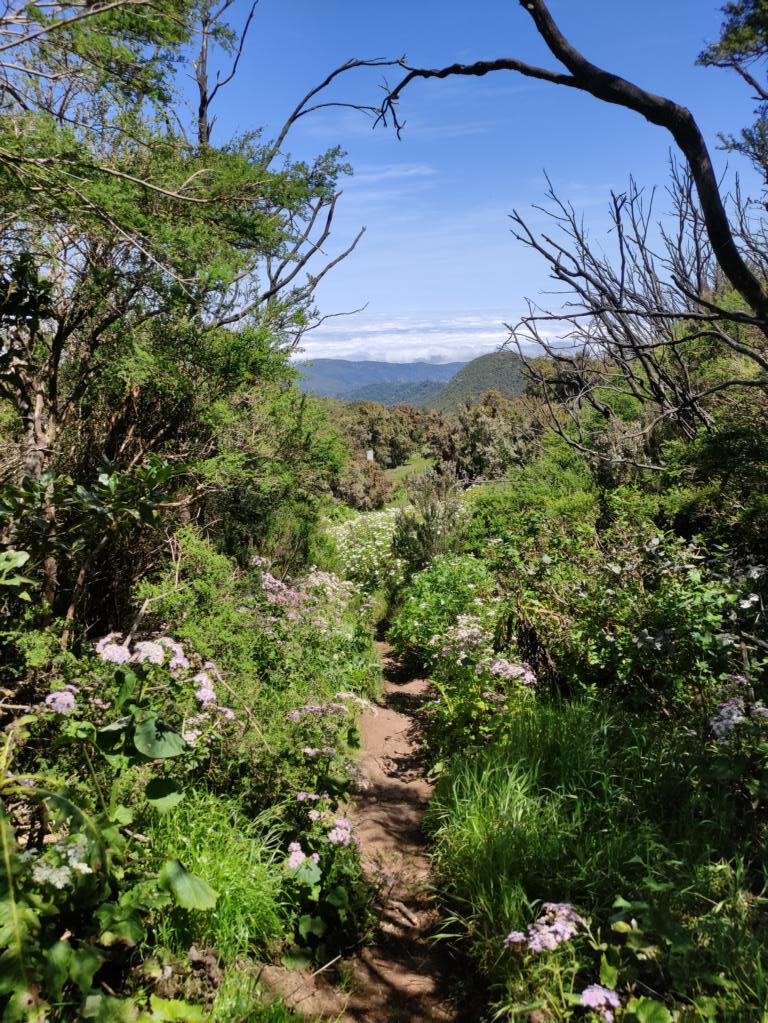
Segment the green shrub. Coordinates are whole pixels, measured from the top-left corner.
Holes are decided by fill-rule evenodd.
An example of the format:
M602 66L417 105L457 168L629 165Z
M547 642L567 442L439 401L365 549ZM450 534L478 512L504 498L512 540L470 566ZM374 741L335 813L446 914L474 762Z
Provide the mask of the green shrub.
M399 653L415 657L424 665L431 665L437 658L444 634L449 627L455 624L459 616L485 609L492 599L494 579L484 562L467 555L448 555L436 557L429 567L416 574L402 593L397 614L388 636Z
M599 494L585 459L559 439L550 436L545 439L545 452L539 459L509 473L505 483L476 487L467 492L469 519L467 525L467 549L475 553L481 553L488 543L511 537L532 535L551 531L564 532L577 525L587 526L596 522L600 513Z

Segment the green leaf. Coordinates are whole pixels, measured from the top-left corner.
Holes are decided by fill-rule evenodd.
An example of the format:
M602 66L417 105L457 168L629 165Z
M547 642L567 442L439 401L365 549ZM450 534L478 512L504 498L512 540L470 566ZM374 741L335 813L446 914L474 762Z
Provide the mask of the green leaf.
M85 1000L82 1011L82 1015L84 1019L92 1020L96 1023L133 1023L136 1019L134 999L127 1000L110 997L99 993L100 994L89 995Z
M72 949L68 941L60 940L45 952L45 986L48 994L55 999L60 998L64 985L69 978L69 973L72 956Z
M124 907L115 903L105 903L97 909L95 915L101 929L98 941L105 946L110 947L117 944L122 944L130 948L134 947L146 938L146 931L140 914L129 907Z
M322 918L308 914L304 914L299 918L298 931L301 937L306 940L311 933L318 937L322 937L326 930L326 925Z
M103 956L91 945L85 944L72 954L69 969L70 978L80 991L84 994L92 988L93 977L103 962Z
M670 1012L664 1004L654 999L644 997L639 999L633 999L627 1004L627 1009L634 1013L638 1023L672 1023L673 1018Z
M320 882L322 878L322 871L318 864L309 858L304 860L297 870L293 873L293 877L302 884L312 887Z
M601 957L600 976L600 983L606 987L612 989L616 988L618 977L618 968L610 964L607 960L605 956Z
M122 709L126 702L132 698L138 686L138 678L133 671L126 669L121 669L120 673L123 679L119 693L115 705L118 710Z
M186 751L186 744L182 736L169 725L157 717L152 716L136 726L134 736L134 745L139 752L151 759L163 759L178 756Z
M149 781L145 789L145 795L148 801L158 813L165 814L179 804L184 799L184 793L174 780L167 778L156 778Z
M130 808L122 804L118 804L112 811L110 815L110 820L114 823L123 826L129 825L133 822L134 814Z
M332 906L338 909L345 909L349 907L349 891L343 886L336 886L325 896L325 901Z
M166 861L159 875L159 882L161 886L172 894L178 904L187 910L209 910L214 906L218 898L218 893L201 878L187 871L177 859Z
M164 999L152 994L150 1001L150 1013L142 1013L139 1017L137 1023L204 1023L205 1017L201 1008L176 999Z
M292 970L296 970L308 968L312 963L311 953L307 950L296 947L292 947L282 956L281 963L287 969Z

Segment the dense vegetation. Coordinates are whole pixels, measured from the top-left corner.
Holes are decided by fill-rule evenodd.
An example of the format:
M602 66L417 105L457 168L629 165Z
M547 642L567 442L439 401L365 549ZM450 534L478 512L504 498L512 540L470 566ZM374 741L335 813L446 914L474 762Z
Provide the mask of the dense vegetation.
M387 404L398 403L386 399L397 388L407 389L422 384L445 384L464 366L463 362L435 363L421 361L401 363L370 360L361 361L319 358L309 361L302 361L297 364L300 374L300 387L307 392L320 396L353 400L378 401ZM404 396L399 400L407 404L409 399ZM364 394L360 392L370 389L370 393Z
M524 361L503 355L522 391L511 398L493 390L452 414L367 402L335 403L301 394L288 356L315 314L312 276L292 273L324 253L311 228L334 207L342 156L335 148L306 165L283 157L285 134L213 141L205 54L219 45L235 59L244 40L206 3L27 4L18 0L0 14L0 32L14 55L2 74L0 379L0 1014L9 1023L290 1020L287 1008L262 1001L258 962L321 966L345 958L371 934L374 899L345 809L357 782L358 715L378 691L372 627L382 621L401 659L430 674L434 687L424 738L437 788L428 813L443 940L458 945L478 975L488 1020L762 1021L768 1012L766 882L768 799L768 430L768 322L705 244L700 211L686 172L673 171L681 234L665 257L648 252L638 230L623 230L619 271L578 233L571 263L541 244L537 250L573 289L572 319L590 334L574 352ZM723 36L701 59L743 70L767 53L764 3L727 4ZM201 115L193 140L181 128L175 71L191 66L199 86ZM739 221L738 247L758 277L767 261L759 207ZM764 120L726 143L765 170ZM394 493L415 465L431 468L407 480L407 504ZM615 214L638 211L633 191Z

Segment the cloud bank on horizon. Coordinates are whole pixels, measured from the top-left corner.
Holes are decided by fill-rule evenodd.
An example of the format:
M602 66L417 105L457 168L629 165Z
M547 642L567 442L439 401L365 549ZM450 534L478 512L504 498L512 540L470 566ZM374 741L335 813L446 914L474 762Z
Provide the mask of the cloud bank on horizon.
M510 315L502 311L485 311L427 313L387 314L361 316L356 314L327 322L305 337L297 357L301 359L325 358L395 362L429 361L438 363L469 360L479 355L498 350L509 337L505 323Z

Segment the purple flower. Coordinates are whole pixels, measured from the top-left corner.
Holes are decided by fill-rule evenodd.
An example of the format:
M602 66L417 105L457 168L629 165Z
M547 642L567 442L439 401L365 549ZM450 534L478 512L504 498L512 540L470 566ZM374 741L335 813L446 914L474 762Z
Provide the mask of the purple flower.
M68 686L67 688L51 693L45 698L45 705L55 713L63 715L68 715L74 711L76 704L75 694L77 691L74 687Z
M318 795L304 791L299 791L296 795L296 800L300 802L308 801L315 802L322 798Z
M182 645L170 637L160 637L156 642L171 653L171 659L168 665L169 670L174 671L190 668L190 662L186 656Z
M216 703L216 694L209 675L204 671L200 671L192 680L199 685L195 695L198 702L205 706Z
M331 844L347 846L352 840L351 825L348 819L344 817L340 817L334 822L334 826L328 834L328 839Z
M587 987L581 994L580 1001L581 1005L595 1010L608 1023L612 1023L614 1016L613 1010L621 1006L620 998L615 991L597 984L593 984Z
M103 648L108 645L122 638L122 633L112 632L103 637L96 642L95 647L97 654L101 655Z
M308 810L308 816L311 821L316 822L323 821L328 817L328 813L314 809Z
M489 667L490 672L497 677L512 680L519 679L524 686L532 686L536 684L537 678L529 666L521 664L515 664L503 658L496 658L491 663Z
M109 663L120 664L127 664L131 659L131 654L129 649L126 645L110 642L104 644L98 652L102 660Z
M300 721L302 717L302 713L300 709L294 709L287 712L286 716L287 720L292 722L296 722Z
M235 720L236 716L234 711L230 708L222 706L218 706L217 709L224 719L230 721Z
M289 844L288 849L289 855L287 861L287 867L292 870L296 869L306 860L306 855L302 849L301 844L297 842L293 842Z
M536 953L553 950L574 936L580 927L586 927L586 922L569 903L543 903L543 915L528 927L527 934L523 935L519 932L513 932L504 940L505 947L527 944L529 951Z
M142 663L147 662L157 665L163 665L165 658L165 652L162 645L156 642L150 641L138 641L134 647L133 660L137 663Z

